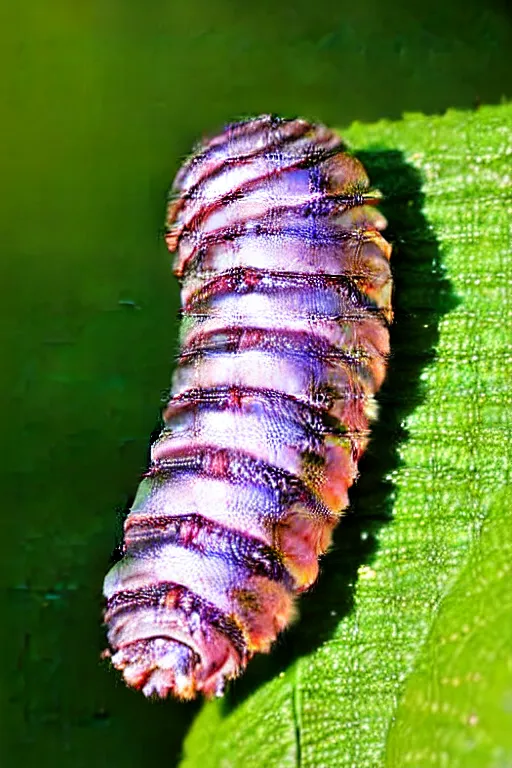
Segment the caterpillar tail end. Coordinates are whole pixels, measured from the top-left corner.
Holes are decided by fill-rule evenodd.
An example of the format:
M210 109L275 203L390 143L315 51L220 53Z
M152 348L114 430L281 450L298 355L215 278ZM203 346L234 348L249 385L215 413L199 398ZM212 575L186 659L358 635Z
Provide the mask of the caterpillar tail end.
M121 672L127 685L141 691L147 697L163 699L170 695L182 700L193 700L199 692L208 697L223 695L226 681L236 675L237 671L234 667L228 654L223 665L212 670L208 670L208 664L204 665L197 653L184 643L166 638L154 638L134 643L117 651L111 658L112 665Z
M226 681L236 676L244 669L249 657L240 629L230 617L222 617L214 608L189 590L174 583L164 582L151 586L144 585L134 589L126 589L126 572L133 574L121 560L111 570L105 579L104 590L106 601L104 621L108 628L107 636L110 650L103 655L110 658L113 667L121 672L127 685L143 692L148 697L165 698L170 694L181 700L191 700L201 693L207 697L222 695Z
M117 649L114 653L107 652L113 667L121 672L127 686L140 690L146 697L164 699L170 695L182 700L193 700L200 692L208 698L223 695L226 682L236 676L241 670L239 662L229 648L219 649L221 657L214 659L204 659L192 648L183 642L165 637L153 637L139 640Z

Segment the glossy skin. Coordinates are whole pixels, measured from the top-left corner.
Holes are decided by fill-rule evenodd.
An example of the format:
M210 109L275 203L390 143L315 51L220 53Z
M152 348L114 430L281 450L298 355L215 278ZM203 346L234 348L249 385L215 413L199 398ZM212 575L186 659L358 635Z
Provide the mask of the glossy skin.
M165 428L152 447L152 463L126 521L124 555L105 578L106 620L114 667L123 671L126 682L151 695L193 698L198 692L221 695L226 679L237 676L255 652L266 651L294 614L294 595L308 588L318 576L318 557L329 547L332 531L348 502L347 492L357 476L357 463L367 444L369 424L375 413L374 395L385 375L391 315L390 247L380 233L387 223L374 207L379 195L368 191L368 178L360 162L346 153L339 138L323 126L265 116L229 127L198 150L177 174L168 211L166 242L175 256L174 270L182 285L181 352L173 380L172 397L164 413Z

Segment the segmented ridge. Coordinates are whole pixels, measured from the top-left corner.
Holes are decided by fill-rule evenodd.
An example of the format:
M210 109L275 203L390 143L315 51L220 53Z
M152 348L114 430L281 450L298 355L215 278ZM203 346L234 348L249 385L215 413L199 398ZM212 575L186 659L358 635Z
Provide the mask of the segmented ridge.
M223 132L197 145L191 157L184 162L177 174L173 184L173 189L180 191L185 190L196 184L203 176L216 172L225 161L227 147L229 153L245 158L264 153L268 148L300 137L312 128L311 124L304 120L287 120L271 115L266 115L254 120L246 120L227 125Z
M144 476L163 482L171 477L181 474L205 476L221 479L233 485L262 487L275 494L277 505L282 509L286 509L296 503L303 504L309 511L312 518L331 523L336 519L334 515L306 484L296 475L243 452L230 449L221 449L215 446L209 446L198 449L190 449L186 452L180 451L175 454L168 451L165 458L154 460ZM153 447L158 446L159 437Z
M174 267L174 274L180 279L186 279L191 271L200 265L200 260L211 246L234 242L243 237L264 238L278 235L284 238L293 238L300 239L306 244L337 243L341 244L360 237L360 231L334 227L326 228L329 218L361 206L373 205L379 200L373 192L355 191L348 195L317 196L300 204L280 204L277 200L274 205L263 213L241 221L214 229L205 233L200 230L184 230L179 235L179 251ZM166 235L174 242L173 228L169 224ZM292 223L301 219L307 221L307 225ZM319 231L318 222L323 222L323 232ZM176 248L170 248L172 253Z
M168 544L173 544L196 551L210 557L219 557L229 562L234 561L252 574L283 583L290 591L295 586L292 577L285 567L281 553L276 549L263 543L257 539L246 534L242 535L236 531L209 520L198 514L188 514L180 516L153 516L128 519L125 528L125 553L137 557L149 557L155 546L160 548Z
M343 296L344 300L352 306L374 312L379 309L369 297L355 285L354 281L350 276L342 275L336 275L282 272L266 270L260 270L248 267L238 267L213 277L194 294L190 296L182 309L184 314L200 310L211 301L226 294L262 293L271 294L278 292L295 291L299 290L306 291L313 289L320 291L326 291L330 290Z
M158 584L146 586L135 589L118 592L106 601L105 620L109 623L115 616L149 608L181 610L189 617L196 613L204 621L226 636L235 649L242 662L248 655L247 646L242 630L235 619L218 610L214 604L202 598L189 589L173 582L162 582Z

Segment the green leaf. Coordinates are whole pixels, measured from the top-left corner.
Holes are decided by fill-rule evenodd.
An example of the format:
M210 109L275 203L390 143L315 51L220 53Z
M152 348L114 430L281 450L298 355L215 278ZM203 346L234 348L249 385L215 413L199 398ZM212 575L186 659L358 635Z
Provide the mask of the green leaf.
M182 768L288 766L376 768L380 766L504 766L512 764L512 594L508 584L512 560L512 493L505 488L510 481L512 418L512 309L511 305L512 263L510 258L512 105L504 105L471 112L449 112L442 117L406 116L402 122L352 126L342 134L369 169L372 181L384 194L393 254L396 317L392 332L392 357L387 382L380 396L380 418L346 517L340 524L332 551L324 558L319 584L300 601L301 615L296 625L279 640L271 656L256 658L225 699L205 704L186 739Z
M388 740L387 763L388 767L430 765L471 768L512 765L512 591L509 584L512 571L512 529L510 511L512 507L512 487L495 495L493 504L456 583L441 603L438 614L433 620L431 633L418 658L414 671L407 681Z

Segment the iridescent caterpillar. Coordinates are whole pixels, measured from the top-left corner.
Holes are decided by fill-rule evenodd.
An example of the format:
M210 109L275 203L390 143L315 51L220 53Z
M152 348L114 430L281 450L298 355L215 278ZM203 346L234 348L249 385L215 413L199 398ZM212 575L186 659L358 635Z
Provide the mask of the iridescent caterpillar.
M366 171L331 130L300 119L289 120L265 116L230 126L203 146L183 165L174 182L174 196L168 209L166 242L175 255L174 270L182 285L181 349L160 436L152 446L151 464L126 520L123 558L108 573L104 587L108 633L114 667L123 671L126 682L150 695L192 698L198 693L221 695L226 680L239 674L255 652L268 651L276 636L293 618L295 596L312 585L318 575L318 558L329 546L332 532L348 502L347 492L357 476L357 463L368 442L370 421L375 414L374 394L384 380L388 351L391 302L390 246L380 233L387 223L374 207L380 196L370 190Z

